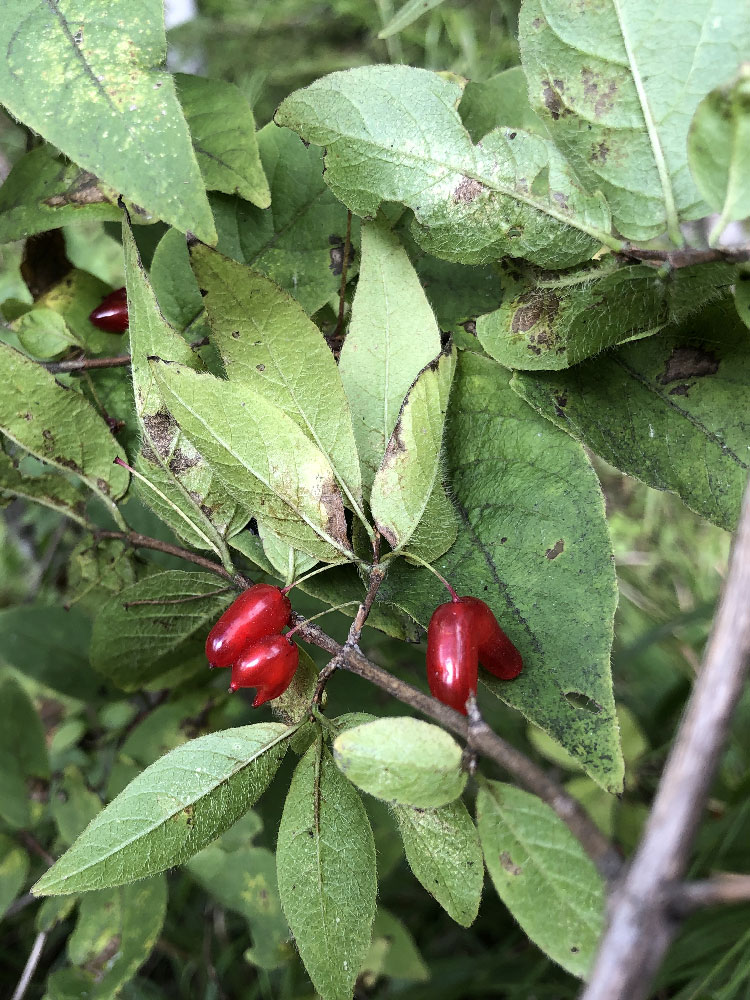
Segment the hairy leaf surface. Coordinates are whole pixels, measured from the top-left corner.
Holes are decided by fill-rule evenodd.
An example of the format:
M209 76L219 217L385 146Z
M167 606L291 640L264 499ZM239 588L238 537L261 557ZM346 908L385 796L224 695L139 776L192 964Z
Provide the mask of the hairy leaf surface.
M531 940L571 974L584 978L589 970L603 926L604 910L604 887L594 865L560 818L536 796L510 785L494 781L484 781L480 787L477 802L477 823L488 870L498 894Z
M373 217L382 201L397 201L414 210L414 237L430 254L467 263L481 263L502 256L525 257L545 267L567 267L593 256L602 241L611 245L609 211L601 195L586 192L555 147L542 137L511 129L496 129L474 146L455 108L462 93L458 84L429 71L402 66L372 66L332 74L289 96L276 113L276 123L291 127L308 141L325 146L326 180L334 193L357 215Z
M65 854L33 887L37 895L53 895L122 885L152 875L182 863L229 828L258 799L272 779L285 752L287 737L295 731L277 723L264 723L212 733L179 746L147 768L96 817Z

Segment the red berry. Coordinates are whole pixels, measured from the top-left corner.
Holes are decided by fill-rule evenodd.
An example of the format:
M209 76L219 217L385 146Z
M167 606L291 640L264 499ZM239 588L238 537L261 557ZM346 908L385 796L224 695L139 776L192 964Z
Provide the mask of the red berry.
M257 691L252 707L257 707L280 696L291 683L299 663L299 651L297 645L285 636L276 634L264 637L247 646L232 667L230 690L235 691L240 688L255 687Z
M291 615L291 603L279 588L265 583L259 583L243 592L228 608L211 629L206 642L206 655L211 667L230 667L246 647L257 640L281 631L289 622Z
M466 703L469 696L476 693L478 669L477 627L474 609L460 602L453 602L437 606L428 625L427 655L427 677L430 690L434 697L463 714L467 714Z
M512 680L520 674L523 668L523 661L520 653L499 625L494 614L485 602L477 598L469 596L463 596L459 599L461 604L471 608L475 616L477 641L479 661L482 666L496 677L503 680Z
M95 309L89 314L89 319L92 324L103 331L111 333L123 333L128 329L129 321L126 288L122 287L109 293Z

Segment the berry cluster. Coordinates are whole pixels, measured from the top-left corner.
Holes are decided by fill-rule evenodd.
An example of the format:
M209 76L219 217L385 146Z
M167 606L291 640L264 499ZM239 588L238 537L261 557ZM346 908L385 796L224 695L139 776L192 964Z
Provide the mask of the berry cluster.
M467 714L466 703L469 696L476 694L479 664L499 679L510 680L518 676L523 668L521 655L499 625L491 609L480 599L469 596L460 597L454 593L452 601L438 606L431 617L428 629L427 656L427 676L431 693L439 700L463 714Z
M298 646L280 631L289 624L292 611L291 604L285 592L279 588L265 583L258 583L241 593L214 625L206 640L206 655L211 667L231 667L231 692L241 688L256 688L254 708L280 696L290 684L299 664Z

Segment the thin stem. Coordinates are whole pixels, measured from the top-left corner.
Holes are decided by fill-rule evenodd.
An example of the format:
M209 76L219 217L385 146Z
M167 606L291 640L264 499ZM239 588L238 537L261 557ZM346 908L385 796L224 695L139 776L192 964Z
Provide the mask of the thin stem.
M50 867L55 864L55 859L39 842L34 835L29 832L24 830L19 832L18 836L23 845L30 851L39 857Z
M285 636L290 639L296 632L301 631L304 626L330 613L335 612L354 605L359 604L359 602L354 600L331 607L314 615L307 618L302 618L296 621L292 629Z
M432 572L448 591L453 602L459 602L460 598L458 594L448 581L432 565L410 551L405 557L409 561L415 562ZM390 561L389 557L385 557L383 562Z
M145 548L171 555L193 563L226 579L237 588L248 589L253 583L240 574L230 572L226 568L207 558L180 547L131 531L95 531L95 538L100 539L119 539L137 548Z
M22 1000L39 963L41 955L49 932L43 931L38 934L35 940L20 979L10 1000Z
M682 918L696 909L713 905L735 903L747 903L750 899L750 875L745 874L723 873L707 879L675 885L670 894L671 911Z
M118 356L98 358L82 357L56 362L40 362L41 366L51 373L56 374L128 366L131 361L131 356L127 354Z
M210 548L220 557L224 566L229 572L233 571L231 560L227 566L228 554L225 559L225 554L182 510L159 489L144 476L118 457L114 461L114 463L128 470L132 476L149 488L158 496L186 522L206 544Z
M375 565L371 571L368 590L364 600L361 604L350 628L346 646L356 646L359 642L362 630L366 622L379 589L387 572L387 566Z

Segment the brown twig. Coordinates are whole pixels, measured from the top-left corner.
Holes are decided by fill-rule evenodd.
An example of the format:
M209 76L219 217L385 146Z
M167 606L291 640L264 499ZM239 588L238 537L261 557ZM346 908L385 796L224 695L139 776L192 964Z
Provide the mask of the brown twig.
M56 362L49 362L39 363L49 372L55 374L97 369L120 367L129 365L131 361L131 356L127 354L118 356L97 358L83 357Z
M750 902L750 874L722 873L707 879L675 885L669 894L669 906L672 913L681 918L700 908L714 905Z
M732 714L744 686L750 652L750 485L745 491L739 526L733 546L725 585L699 673L663 773L643 838L621 886L613 896L609 920L589 983L581 1000L638 1000L648 993L649 985L674 934L677 925L671 903L675 886L684 874L696 828L706 802L710 786L728 731Z
M494 762L526 788L547 802L568 826L603 873L610 879L619 871L622 862L618 852L591 820L576 800L523 753L501 738L482 722L472 732L473 750ZM463 739L468 739L468 723L466 717L389 673L369 660L354 647L347 650L312 624L299 630L303 639L324 649L339 660L337 666L359 676L385 691L395 698L434 720Z
M18 833L19 841L30 851L39 857L50 867L55 864L55 859L38 841L30 832L23 830Z
M622 867L619 854L578 803L556 782L521 752L493 732L485 723L473 731L473 747L476 752L491 760L550 805L568 826L603 873L610 879ZM292 623L299 626L300 638L330 653L337 661L336 666L358 675L435 721L464 739L468 738L468 725L465 717L384 670L369 660L354 646L343 647L314 624L306 624L302 616L292 615ZM219 564L189 551L134 532L105 531L96 533L98 538L114 538L129 542L134 546L156 550L190 561L242 587L250 587L250 581L238 575L234 577Z
M120 531L95 531L95 539L114 539L123 541L137 548L145 548L171 555L193 563L209 571L217 574L236 586L246 588L252 584L246 578L239 574L232 574L221 565L207 558L180 547L132 531L128 532Z

